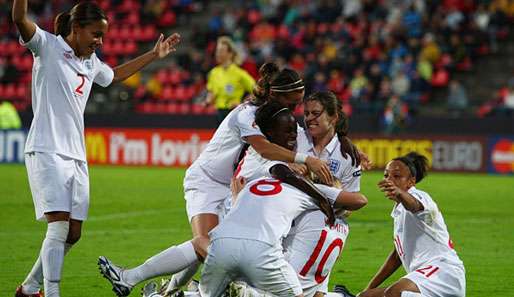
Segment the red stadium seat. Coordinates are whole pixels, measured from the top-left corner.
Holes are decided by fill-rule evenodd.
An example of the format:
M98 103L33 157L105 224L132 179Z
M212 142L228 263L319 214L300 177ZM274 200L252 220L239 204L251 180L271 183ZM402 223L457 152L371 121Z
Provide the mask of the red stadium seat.
M157 33L156 29L154 25L148 25L144 27L142 38L143 36L143 41L152 41L156 39L157 37Z
M16 91L15 98L20 99L25 99L27 98L29 94L28 93L28 89L26 85L24 84L18 84L16 88Z
M158 22L158 25L161 27L169 27L175 25L176 21L176 17L175 13L172 10L168 10L161 16Z
M179 110L177 103L171 102L166 105L166 107L165 112L167 113L174 114L178 113L178 108Z
M138 50L137 45L135 41L132 40L127 42L126 41L123 54L128 55L130 56L136 54Z
M167 86L164 86L159 97L160 97L161 100L172 101L170 100L175 100L175 93L174 88L169 85L165 85Z
M443 68L438 68L433 75L431 82L431 85L435 87L444 87L448 85L449 79L449 75L448 71Z

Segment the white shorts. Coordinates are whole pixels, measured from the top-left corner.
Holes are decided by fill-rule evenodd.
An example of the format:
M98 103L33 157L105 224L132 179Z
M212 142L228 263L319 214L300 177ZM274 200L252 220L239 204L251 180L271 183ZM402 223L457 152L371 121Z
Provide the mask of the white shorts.
M223 204L225 199L231 195L230 189L230 185L226 185L213 180L213 179L203 172L203 170L199 167L192 167L187 170L184 180L184 190L186 202L186 209L189 221L195 216L199 214L214 214L219 215L222 211L224 207Z
M464 297L466 290L465 271L464 266L446 262L445 259L439 259L431 261L419 269L409 273L404 277L415 283L423 296L432 297Z
M36 220L45 220L45 213L58 211L69 212L72 219L83 221L87 218L89 203L89 180L87 163L82 161L56 154L50 153L33 152L25 154L25 162L27 170L29 182L35 207Z
M201 297L217 297L222 295L230 282L236 280L243 280L251 286L270 293L276 296L296 296L302 294L302 289L296 273L292 267L285 259L280 246L272 246L263 242L252 240L233 238L219 238L213 240L209 246L208 253L201 275L200 288Z

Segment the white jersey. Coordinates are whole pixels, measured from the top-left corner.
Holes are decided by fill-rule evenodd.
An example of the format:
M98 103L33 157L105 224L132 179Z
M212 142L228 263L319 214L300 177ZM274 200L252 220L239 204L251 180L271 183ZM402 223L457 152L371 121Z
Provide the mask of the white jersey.
M262 177L265 176L271 177L269 170L273 166L277 164L285 164L284 162L271 160L264 158L251 147L249 147L245 154L244 158L240 162L234 173L234 176L239 177L244 177L248 183L249 182Z
M238 159L245 143L244 137L256 135L263 135L258 127L255 123L255 112L258 107L248 103L243 103L230 112L220 125L205 149L193 164L187 171L194 170L199 166L205 174L217 182L228 185L233 175L235 165L237 165Z
M85 106L91 90L93 82L105 87L112 82L114 75L113 71L110 67L99 60L94 53L87 60L76 57L72 48L65 42L61 36L56 36L43 30L36 26L36 31L31 40L25 43L19 38L22 44L32 51L34 58L32 74L32 105L34 116L26 143L25 152L43 152L60 154L77 160L86 161L84 134L84 121L83 117Z
M283 245L286 259L293 267L297 271L300 282L304 291L304 297L312 296L318 291L325 293L328 291L328 284L330 273L344 247L349 231L349 226L345 220L341 218L337 218L335 223L332 227L326 226L326 218L324 214L319 211L306 211L293 221L293 226L288 235L284 240Z
M220 238L232 238L249 239L261 241L271 245L275 245L279 244L289 231L293 220L304 211L318 209L314 199L294 187L274 179L266 178L261 178L247 184L239 194L236 203L220 224L211 231L210 235L211 241ZM318 189L323 192L330 201L334 202L341 191L337 189L321 185L317 185Z
M346 160L342 155L340 149L340 143L337 135L335 135L329 143L325 147L322 152L318 153L315 151L313 142L307 131L299 128L297 139L297 152L304 153L327 161L331 172L343 185L343 190L350 192L360 192L360 184L361 168L351 166L351 159L347 155Z
M445 223L443 217L436 204L426 192L425 192L412 187L407 191L424 206L424 210L416 213L413 213L405 209L401 202L396 205L391 214L394 220L394 243L397 252L407 273L420 269L423 265L439 258L444 258L446 262L461 265L462 263L454 249Z

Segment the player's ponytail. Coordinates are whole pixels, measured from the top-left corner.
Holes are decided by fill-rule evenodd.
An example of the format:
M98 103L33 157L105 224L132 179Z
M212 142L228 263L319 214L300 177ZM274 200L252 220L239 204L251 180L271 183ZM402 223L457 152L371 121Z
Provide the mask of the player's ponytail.
M265 103L268 99L270 91L270 81L274 79L275 77L280 71L278 67L275 63L269 62L262 65L259 70L259 75L260 77L255 86L253 90L253 95L254 99L251 101L255 105L260 106Z
M428 168L428 159L424 156L416 152L411 152L407 154L407 155L393 159L403 162L410 170L411 176L415 177L416 183L420 182L427 174Z
M73 24L77 24L82 27L83 27L97 21L106 20L108 19L103 11L95 2L88 1L86 2L81 2L75 5L69 12L65 12L61 13L55 18L54 23L54 31L56 35L61 35L62 37L66 37L71 33Z
M68 36L71 32L71 24L70 22L71 16L69 12L63 12L59 14L55 17L54 24L54 31L55 35L60 35L64 37Z

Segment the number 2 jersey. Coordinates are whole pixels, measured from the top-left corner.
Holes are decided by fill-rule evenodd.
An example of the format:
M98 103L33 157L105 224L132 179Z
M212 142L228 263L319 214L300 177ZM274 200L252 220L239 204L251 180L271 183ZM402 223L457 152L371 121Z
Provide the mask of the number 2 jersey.
M87 100L91 90L93 82L105 87L113 81L114 73L110 67L99 60L94 52L89 58L80 58L75 55L73 49L65 42L63 38L45 31L36 26L36 31L30 40L25 43L20 38L20 42L33 52L34 62L32 73L32 105L34 116L26 143L25 152L38 152L55 153L86 162L84 131L84 121L83 116Z
M424 209L416 213L413 213L405 209L401 202L396 205L391 214L394 220L394 244L397 252L407 273L414 271L429 263L433 260L444 259L446 263L462 266L464 265L453 248L453 244L450 237L442 215L437 206L428 193L412 187L407 192L423 205Z

